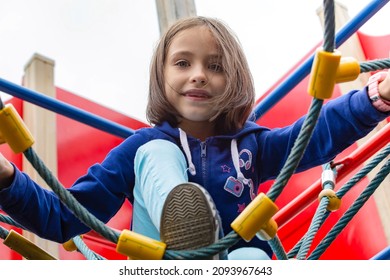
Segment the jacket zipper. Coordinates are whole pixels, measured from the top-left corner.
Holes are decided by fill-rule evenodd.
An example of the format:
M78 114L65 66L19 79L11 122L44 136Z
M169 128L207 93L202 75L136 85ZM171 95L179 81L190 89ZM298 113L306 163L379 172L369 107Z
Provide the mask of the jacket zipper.
M206 142L201 142L200 144L201 148L201 152L202 170L202 176L204 184L206 183L206 165L207 147Z

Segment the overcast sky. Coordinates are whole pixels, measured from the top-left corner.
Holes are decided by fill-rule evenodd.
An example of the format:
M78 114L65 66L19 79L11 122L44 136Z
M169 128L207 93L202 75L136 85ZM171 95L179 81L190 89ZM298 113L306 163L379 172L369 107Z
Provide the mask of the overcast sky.
M55 85L141 120L145 120L145 110L147 94L149 64L153 49L159 37L159 32L155 0L0 0L0 77L13 83L20 84L25 65L35 52L55 61ZM255 82L258 97L269 88L313 47L322 39L322 29L316 11L322 4L322 0L288 0L270 1L248 0L196 0L197 14L222 19L234 30L240 39L249 62ZM390 3L382 9L360 31L374 35L390 34ZM350 18L367 6L370 0L339 0L348 8Z

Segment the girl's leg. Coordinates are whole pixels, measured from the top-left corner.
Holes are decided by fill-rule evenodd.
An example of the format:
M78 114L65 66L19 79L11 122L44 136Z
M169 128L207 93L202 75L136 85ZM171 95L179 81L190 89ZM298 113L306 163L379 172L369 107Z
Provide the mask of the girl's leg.
M270 260L271 258L262 250L258 248L252 247L244 247L234 250L228 254L228 259L231 260Z
M136 179L134 190L133 221L133 231L157 240L161 239L171 248L180 250L200 248L214 243L222 234L221 221L217 210L211 197L203 187L193 183L188 183L187 163L181 150L174 144L165 140L154 140L140 147L136 153L134 166ZM222 252L214 258L226 259L226 252Z
M184 156L180 149L174 144L165 140L154 140L145 144L138 149L135 158L135 176L136 178L134 190L133 221L132 229L136 232L160 241L160 222L163 206L168 195L173 188L180 184L188 182L187 169L187 164Z

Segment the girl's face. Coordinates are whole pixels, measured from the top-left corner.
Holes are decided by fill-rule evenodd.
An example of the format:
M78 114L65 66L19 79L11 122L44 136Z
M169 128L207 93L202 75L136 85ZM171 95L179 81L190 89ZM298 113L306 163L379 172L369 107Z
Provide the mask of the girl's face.
M214 115L216 111L211 101L216 96L223 94L226 86L226 79L217 45L211 33L207 27L195 27L179 32L172 41L167 53L164 69L165 81L165 90L168 100L181 115L179 127L184 128L192 127L190 125L200 124L208 126L213 125L209 121L210 117Z

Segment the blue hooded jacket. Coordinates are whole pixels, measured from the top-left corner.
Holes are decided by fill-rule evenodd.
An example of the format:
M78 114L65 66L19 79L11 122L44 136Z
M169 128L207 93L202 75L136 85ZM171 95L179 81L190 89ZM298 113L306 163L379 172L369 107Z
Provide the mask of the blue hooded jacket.
M276 178L285 162L303 123L304 117L290 126L276 129L269 129L248 121L243 128L234 134L209 137L204 142L187 135L188 143L187 148L180 143L179 129L172 127L167 123L151 128L140 129L109 152L104 161L91 166L86 174L77 180L69 190L80 203L101 221L107 222L116 214L126 199L133 203L133 189L135 180L134 169L134 156L140 146L153 139L165 139L178 145L184 151L190 151L195 170L193 174L189 173L189 180L205 187L213 198L221 217L225 235L232 231L230 224L250 202L258 192L259 183ZM372 130L378 123L390 114L377 111L369 101L366 89L355 91L330 101L323 108L311 140L296 171L302 171L330 161L339 153ZM40 187L24 173L16 169L14 180L10 187L0 191L0 207L15 220L31 231L44 238L62 243L75 236L91 230L80 222L59 200L53 193ZM254 238L251 242L240 242L230 249L245 246L258 246L271 255L272 253L267 243Z

